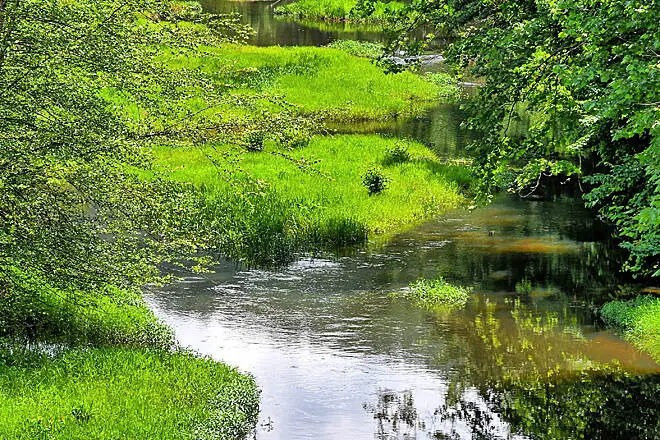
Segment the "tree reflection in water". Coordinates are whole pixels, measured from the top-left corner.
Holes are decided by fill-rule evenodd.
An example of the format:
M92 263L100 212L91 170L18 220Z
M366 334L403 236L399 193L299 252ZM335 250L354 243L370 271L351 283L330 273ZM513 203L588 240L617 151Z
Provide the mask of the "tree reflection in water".
M383 391L379 394L376 405L364 407L375 415L377 439L536 439L547 440L566 439L623 440L660 438L660 375L626 371L621 365L596 363L585 352L586 341L580 338L579 327L570 323L570 314L550 313L540 316L516 299L510 303L509 314L502 313L502 307L483 298L472 305L474 319L467 321L468 331L452 341L465 360L444 374L449 387L432 419L421 420L415 407L412 394ZM448 360L438 354L438 365L447 365Z

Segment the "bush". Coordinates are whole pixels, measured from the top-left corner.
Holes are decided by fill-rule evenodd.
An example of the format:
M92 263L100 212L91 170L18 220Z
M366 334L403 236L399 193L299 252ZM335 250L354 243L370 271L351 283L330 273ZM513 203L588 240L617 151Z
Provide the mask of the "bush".
M385 190L390 179L382 173L380 169L376 167L371 167L362 177L362 181L364 186L368 189L369 195L372 195L380 193Z
M407 145L403 142L397 140L394 144L387 147L385 153L385 157L382 163L386 166L398 164L407 162L411 160L411 155L408 150Z

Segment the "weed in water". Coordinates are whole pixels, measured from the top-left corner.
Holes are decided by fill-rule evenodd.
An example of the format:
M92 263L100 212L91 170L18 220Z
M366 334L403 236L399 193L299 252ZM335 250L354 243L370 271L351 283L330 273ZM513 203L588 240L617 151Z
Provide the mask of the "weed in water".
M412 300L421 307L428 308L445 308L456 309L464 307L468 300L472 289L471 287L456 286L448 283L441 277L433 280L421 279L409 285L409 290L402 295Z

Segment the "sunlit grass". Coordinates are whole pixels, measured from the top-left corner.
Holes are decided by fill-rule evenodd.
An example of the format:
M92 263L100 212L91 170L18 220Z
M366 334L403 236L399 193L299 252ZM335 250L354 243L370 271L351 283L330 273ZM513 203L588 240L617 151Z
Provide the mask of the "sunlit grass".
M422 144L405 140L410 156L409 161L382 167L390 180L388 189L372 196L362 182L362 176L370 166L385 163L388 146L400 141L374 136L349 136L315 137L308 146L288 152L289 159L267 151L247 153L241 158L240 167L254 178L265 183L281 198L305 211L305 217L319 220L330 218L349 218L365 224L371 232L382 232L429 217L458 204L462 201L457 180L468 180L467 173L453 166L443 164ZM209 158L222 159L222 148L199 148L175 149L162 147L155 151L157 162L163 167L171 170L173 178L205 186L215 192L234 191L219 175L217 166ZM301 163L308 164L309 168L301 170Z
M278 96L290 103L296 105L301 113L321 115L330 120L357 120L384 119L404 115L414 115L420 113L440 100L455 95L455 87L451 85L440 85L409 72L387 74L369 60L351 55L339 49L308 47L263 47L227 45L221 48L203 48L197 57L171 57L170 64L173 68L202 69L216 74L218 83L231 86L231 94L254 94L258 92L265 92L272 96ZM196 104L201 107L202 100ZM229 109L220 109L225 113Z
M415 282L410 284L408 289L404 291L396 293L395 296L399 296L408 299L418 306L430 310L444 310L449 311L462 308L466 305L470 297L471 288L450 284L441 277L432 280L424 279L420 279Z
M374 9L371 13L366 13L356 10L357 0L297 0L295 2L279 6L274 10L278 14L292 16L298 18L325 20L339 20L362 21L371 22L383 20L387 12L397 11L403 8L404 3L398 1L384 2L378 1L373 3Z
M79 349L68 351L49 360L37 359L14 365L0 365L0 439L142 439L146 440L201 439L243 439L255 423L258 410L258 394L253 380L222 364L186 353L174 353L142 349L107 348L103 349Z
M627 301L613 301L605 304L601 310L601 316L604 322L608 325L618 327L624 331L624 336L639 348L647 352L660 363L660 298L654 297L650 295L642 295L633 300Z

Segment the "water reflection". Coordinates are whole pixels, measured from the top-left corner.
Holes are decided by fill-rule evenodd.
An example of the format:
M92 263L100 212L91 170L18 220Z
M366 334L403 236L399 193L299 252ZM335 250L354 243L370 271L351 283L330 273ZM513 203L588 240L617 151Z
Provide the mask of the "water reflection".
M255 31L255 35L249 40L250 44L261 46L271 46L275 45L288 46L322 46L338 39L350 39L355 40L378 41L383 39L382 27L374 26L356 26L346 23L327 23L308 21L295 21L280 17L276 17L273 13L273 7L279 2L267 1L242 2L223 0L201 0L200 2L206 11L217 13L237 13L241 15L242 22L251 26Z
M458 103L447 103L439 104L417 117L396 119L392 121L364 121L352 123L331 125L330 128L342 133L378 133L389 136L414 139L427 145L441 158L461 158L467 155L465 148L474 138L475 134L463 129L461 124L467 116Z
M510 393L534 394L548 384L565 384L569 393L577 393L585 367L599 371L605 363L635 374L659 371L656 364L621 340L595 326L591 312L579 304L607 290L612 282L610 264L617 264L602 256L614 250L603 239L607 233L575 200L527 201L503 198L490 207L471 212L459 210L391 240L388 244L350 257L299 261L279 271L245 270L229 262L207 277L190 278L148 298L157 313L175 328L180 342L253 373L262 388L262 423L270 427L257 433L259 439L336 438L358 438L517 438L516 414L503 412ZM404 288L419 277L439 276L475 287L474 299L464 311L451 314L421 310L388 293ZM504 243L560 243L560 248L526 245L523 250L497 247ZM564 404L560 394L553 415L572 410L571 403ZM639 415L644 424L657 413ZM593 413L585 414L585 420L595 420Z

